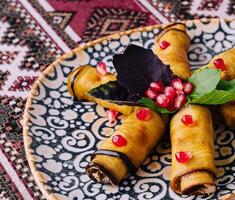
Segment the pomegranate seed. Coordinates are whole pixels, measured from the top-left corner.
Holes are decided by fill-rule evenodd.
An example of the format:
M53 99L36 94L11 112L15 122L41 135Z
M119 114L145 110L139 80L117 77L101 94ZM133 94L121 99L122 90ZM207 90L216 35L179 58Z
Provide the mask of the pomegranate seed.
M127 141L126 140L123 136L118 134L119 135L114 135L112 138L112 142L115 146L120 147L126 146L127 145Z
M180 94L176 96L178 97L175 98L175 102L174 105L176 109L178 109L182 107L186 102L187 100L184 94Z
M170 99L174 99L176 95L176 93L175 89L171 86L167 86L166 88L165 86L164 93L164 94L170 98Z
M164 94L159 94L156 99L156 104L160 107L161 107L165 108L169 106L170 101L169 97Z
M159 45L161 49L166 49L170 44L170 43L164 40L162 41L161 41Z
M145 96L151 99L155 99L157 95L157 93L151 89L149 87L145 93Z
M183 90L185 94L191 94L193 91L194 87L192 83L190 82L185 82L187 83L183 83Z
M189 126L193 124L193 119L192 115L184 115L181 120L183 124L186 124L184 125Z
M192 153L187 151L179 151L181 152L177 152L175 155L175 159L176 157L177 162L182 163L184 163L188 161L192 158Z
M214 66L218 69L219 69L223 70L221 71L226 70L226 67L224 62L223 59L219 58L217 60L216 58L213 62Z
M153 91L158 92L163 92L164 88L164 87L163 83L156 81L157 82L152 82L150 85L150 87Z
M108 73L106 68L106 64L103 62L99 62L96 67L97 72L101 75L104 76Z
M185 94L184 91L179 90L175 90L177 96L181 94L184 95Z
M171 105L166 108L170 111L172 111L176 110L175 106L171 104Z
M107 110L106 112L106 116L109 122L109 123L113 123L115 120L118 114L118 112L113 110Z
M150 117L150 110L148 108L144 108L139 110L138 110L136 114L137 119L143 121L147 121Z
M171 81L171 86L177 90L183 91L181 90L183 90L183 86L182 81L180 78L176 78Z

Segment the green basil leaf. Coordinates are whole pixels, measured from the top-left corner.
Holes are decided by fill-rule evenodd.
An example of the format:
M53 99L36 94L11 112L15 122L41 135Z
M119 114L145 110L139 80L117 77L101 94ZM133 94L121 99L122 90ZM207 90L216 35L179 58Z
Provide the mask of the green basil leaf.
M233 92L235 92L235 80L225 81L227 80L220 80L217 87L218 90L223 90Z
M190 83L191 81L195 87L194 91L190 96L193 98L197 98L205 94L206 93L208 93L215 89L220 80L220 70L206 68L199 70L195 71L189 79Z
M170 111L164 108L158 107L154 101L150 99L143 97L138 101L138 102L149 108L154 111L158 113L166 114L167 113L173 113L177 111Z
M202 104L211 105L217 105L222 104L235 100L235 92L226 91L214 89L214 90L210 92L205 94L198 98L193 98L191 102L190 103Z

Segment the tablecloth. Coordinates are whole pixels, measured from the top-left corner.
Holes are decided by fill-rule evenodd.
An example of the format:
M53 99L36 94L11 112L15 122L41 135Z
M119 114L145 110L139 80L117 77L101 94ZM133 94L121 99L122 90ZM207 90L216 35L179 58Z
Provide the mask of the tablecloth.
M26 159L23 146L22 123L22 116L27 96L33 83L44 69L51 63L65 53L78 46L79 44L93 40L112 33L125 30L148 25L172 22L172 21L205 17L213 17L234 18L235 14L235 0L139 0L0 0L0 200L8 199L12 200L17 199L44 199L32 176Z

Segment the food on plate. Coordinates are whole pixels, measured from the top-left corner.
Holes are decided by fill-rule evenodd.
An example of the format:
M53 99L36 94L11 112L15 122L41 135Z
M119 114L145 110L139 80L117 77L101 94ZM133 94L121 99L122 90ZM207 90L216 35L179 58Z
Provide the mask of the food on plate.
M135 171L146 158L149 153L154 146L159 140L164 133L166 123L161 116L161 115L147 108L138 107L124 122L109 138L102 141L101 142L98 147L98 150L94 152L91 156L91 163L87 166L86 171L89 176L94 180L98 182L106 183L111 184L117 184L129 173Z
M123 54L114 56L114 66L118 74L110 77L106 73L98 74L99 70L87 66L80 71L71 73L68 79L68 88L70 88L70 93L81 99L85 99L99 103L99 101L104 101L106 106L108 103L117 105L117 107L125 106L131 107L134 111L114 133L110 138L102 141L96 152L92 154L92 160L87 169L87 174L96 181L105 183L116 184L121 180L129 173L137 169L144 160L152 148L157 142L163 134L165 129L166 124L165 117L147 108L137 107L136 104L139 105L138 98L142 96L153 81L162 81L169 84L173 76L170 68L165 65L154 55L152 51L134 45L130 45ZM111 123L114 120L117 113L113 110L109 110L106 115ZM132 63L126 58L130 59L137 61ZM116 108L119 112L120 108ZM98 80L96 83L94 80ZM144 71L150 69L146 72ZM100 105L105 105L100 103Z
M172 172L170 184L173 191L180 194L207 194L215 192L215 186L216 170L214 162L214 135L211 114L206 105L222 105L222 111L228 126L235 126L235 106L233 102L235 98L235 68L232 61L235 57L235 50L231 49L218 55L207 65L191 74L187 54L190 43L190 39L186 32L185 24L175 23L164 28L157 37L154 51L131 44L122 52L113 56L113 65L117 74L108 73L105 63L101 62L94 68L90 66L83 66L74 70L68 77L68 89L70 94L78 99L93 101L108 109L107 116L110 123L114 122L119 112L128 115L127 119L118 127L110 137L101 141L98 146L98 150L91 154L91 161L85 169L90 178L98 182L116 185L130 173L135 171L146 158L153 147L159 140L167 127L169 118L173 116L170 123L170 133L172 148Z
M162 105L167 102L159 97L164 95L169 100L168 104L173 106L176 104L178 109L186 103L186 94L192 93L193 87L190 83L184 82L179 78L173 79L173 74L168 66L164 65L152 51L131 44L124 52L123 54L118 54L114 56L114 66L117 72L117 82L111 81L99 86L89 91L89 94L95 98L100 97L108 100L126 102L136 100L140 97L145 96L150 99L154 99L159 106L163 109L169 107ZM117 184L129 173L137 169L144 160L152 148L159 140L163 134L165 129L167 118L166 116L162 117L159 113L153 111L148 108L139 108L134 111L114 133L110 138L103 140L99 146L97 151L91 156L91 161L86 170L88 175L94 180L98 182L113 184ZM148 95L148 91L151 91L157 95L153 98ZM134 97L137 99L132 99L129 97ZM118 93L119 99L115 94ZM124 100L119 96L125 97ZM128 75L132 73L132 77ZM120 92L120 88L124 91ZM123 87L116 87L120 85Z
M185 104L187 103L187 98L194 90L193 84L178 77L175 77L170 68L166 65L150 50L130 44L122 54L114 54L113 63L117 73L117 81L110 81L95 88L89 91L89 95L95 98L100 98L110 102L114 102L120 105L130 105L136 103L146 107L155 108L155 110L165 114L174 112L179 109Z
M174 74L175 75L183 79L185 79L189 78L191 74L190 69L188 57L188 52L190 44L190 37L187 35L186 30L185 24L181 23L174 23L164 28L156 38L154 53L159 57L164 64L169 65L171 69Z
M206 194L215 192L216 189L215 184L215 176L216 176L214 160L214 135L210 111L205 107L198 105L190 105L184 108L183 108L176 114L172 117L170 124L170 133L172 149L172 168L171 181L170 183L172 190L180 194Z
M119 99L114 95L107 95L110 94L123 94L127 91L129 95L118 95L127 97L119 100L123 102L127 102L129 97L141 97L146 96L143 101L138 101L146 106L149 106L148 100L153 102L161 110L166 112L171 107L172 110L180 109L187 101L186 96L193 92L193 85L189 82L185 82L180 78L173 78L172 68L163 64L161 60L149 50L131 44L123 53L114 55L113 63L117 73L117 82L110 81L91 90L89 94L95 98L99 97L114 101ZM153 146L157 143L164 131L166 123L160 115L156 112L154 112L147 108L143 108L131 114L128 118L114 133L109 139L102 141L97 150L92 156L92 160L87 169L87 174L93 179L98 182L116 184L126 176L130 172L137 168L144 160ZM151 116L146 120L142 120L138 117L140 113L146 113L146 109ZM120 87L116 87L119 84L124 87L122 93L120 93ZM113 140L119 140L120 144L115 144ZM188 68L188 64L183 66L184 67ZM141 145L141 149L137 148Z
M117 81L110 81L95 88L88 93L92 96L102 98L108 100L112 102L115 101L118 103L118 101L123 104L131 103L138 101L146 92L150 86L151 83L157 81L163 84L169 84L173 76L172 72L169 67L162 62L150 49L146 49L135 45L129 45L123 53L113 55L113 64L115 69L117 73ZM154 90L155 94L158 92Z
M221 79L226 80L235 80L235 48L231 48L233 49L230 49L221 53L213 58L206 67L212 68L219 69L222 71L221 74ZM221 110L226 124L228 127L235 128L235 105L232 101L221 106ZM232 88L234 92L235 91L235 87Z
M89 91L94 88L99 86L100 85L107 83L110 81L115 81L116 79L116 74L114 74L108 73L104 67L106 65L103 63L99 63L97 67L97 68L92 67L87 65L88 66L82 66L77 68L68 75L67 82L68 90L71 96L73 96L78 99L92 101L90 102L95 102L100 105L106 108L120 112L126 115L130 115L133 111L134 107L133 106L123 105L117 105L117 104L106 101L99 98L95 98L89 95L88 92Z

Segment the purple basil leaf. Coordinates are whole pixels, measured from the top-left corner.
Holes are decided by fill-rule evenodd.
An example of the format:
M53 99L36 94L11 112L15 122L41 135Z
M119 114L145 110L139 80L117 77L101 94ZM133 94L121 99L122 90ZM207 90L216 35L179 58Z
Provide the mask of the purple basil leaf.
M110 81L110 82L103 84L99 85L99 86L94 88L89 91L87 93L93 97L101 99L114 103L121 105L133 105L133 106L137 105L141 105L138 101L141 97L136 96L132 96L128 93L127 89L120 85L118 81Z
M151 82L158 81L162 82L166 85L170 85L169 84L173 77L173 74L168 65L163 64L161 60L151 51L153 50L143 48L135 45L131 45L126 48L123 54L115 54L113 58L113 63L115 68L117 72L117 78L121 85L127 89L130 95L135 95L142 96L149 86Z

